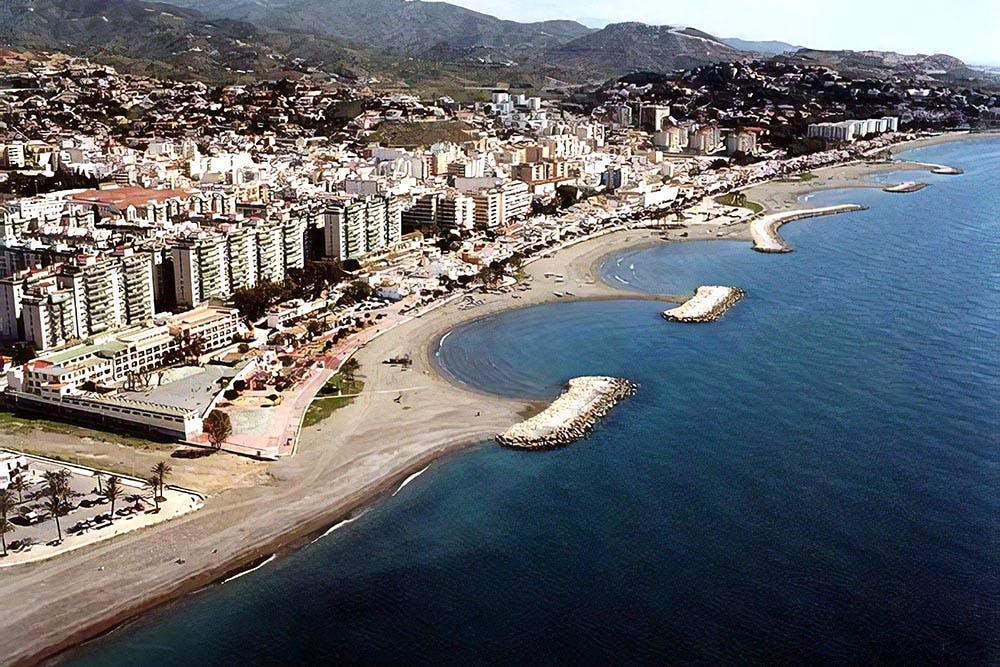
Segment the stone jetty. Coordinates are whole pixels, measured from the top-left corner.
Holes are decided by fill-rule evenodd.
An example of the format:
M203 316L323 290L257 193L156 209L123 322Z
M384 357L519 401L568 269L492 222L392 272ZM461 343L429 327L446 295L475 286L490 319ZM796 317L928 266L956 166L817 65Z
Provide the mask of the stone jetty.
M886 186L882 188L884 192L893 193L910 193L919 191L927 187L927 183L915 182L906 182L895 185Z
M917 164L927 168L931 173L941 175L960 175L965 174L963 170L951 166L932 163L918 162Z
M585 376L571 379L563 393L542 412L510 428L495 438L502 446L526 449L542 449L563 446L586 437L601 418L608 414L618 403L634 393L636 386L628 380L603 376Z
M752 221L750 228L753 241L753 250L764 253L782 253L791 252L791 248L787 246L779 235L777 230L782 225L792 221L813 217L836 214L846 212L863 210L867 207L855 204L848 204L817 208L789 211L767 215Z
M746 292L736 287L718 286L700 286L693 297L680 306L663 312L662 316L668 321L689 323L701 323L715 321L720 317L734 304L745 296Z

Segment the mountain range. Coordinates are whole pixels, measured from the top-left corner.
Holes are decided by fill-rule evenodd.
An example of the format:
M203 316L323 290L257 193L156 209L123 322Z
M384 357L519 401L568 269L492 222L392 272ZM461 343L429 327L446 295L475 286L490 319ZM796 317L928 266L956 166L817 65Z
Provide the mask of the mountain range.
M442 91L490 86L499 81L549 89L599 83L636 71L666 72L757 55L789 54L838 67L928 70L966 74L972 72L959 61L939 56L908 57L891 54L858 56L845 52L804 51L785 42L751 42L736 38L720 39L695 28L624 23L612 24L598 30L570 20L518 23L446 3L417 0L80 0L3 0L0 4L0 46L64 52L147 73L229 80L254 76L279 77L290 71L379 79L387 83Z

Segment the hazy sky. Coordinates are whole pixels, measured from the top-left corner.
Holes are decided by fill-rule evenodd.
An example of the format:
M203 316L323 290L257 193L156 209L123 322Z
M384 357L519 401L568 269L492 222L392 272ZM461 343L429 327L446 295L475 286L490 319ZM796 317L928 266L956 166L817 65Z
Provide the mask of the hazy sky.
M906 53L949 53L972 63L1000 65L1000 0L837 0L830 2L814 0L640 0L446 0L451 2L507 19L530 21L560 18L576 20L591 25L631 20L654 24L680 24L698 28L719 36L759 40L778 40L815 48L891 50Z

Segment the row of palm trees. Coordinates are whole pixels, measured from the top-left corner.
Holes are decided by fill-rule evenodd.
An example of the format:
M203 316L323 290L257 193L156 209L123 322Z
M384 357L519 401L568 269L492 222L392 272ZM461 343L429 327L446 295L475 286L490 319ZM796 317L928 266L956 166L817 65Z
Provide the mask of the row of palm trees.
M73 498L78 494L72 489L70 472L64 469L46 471L43 477L45 484L37 497L42 498L46 509L55 522L57 530L57 544L63 540L60 518L67 515L74 507ZM0 545L3 557L7 555L6 536L16 531L16 526L10 521L16 506L23 503L23 493L28 489L23 475L18 475L6 489L0 489ZM114 521L116 503L124 494L125 488L118 476L110 475L105 479L101 473L97 473L98 494L110 502L109 521ZM151 489L157 512L163 497L166 480L173 468L166 461L155 464L150 470L151 474L146 483Z

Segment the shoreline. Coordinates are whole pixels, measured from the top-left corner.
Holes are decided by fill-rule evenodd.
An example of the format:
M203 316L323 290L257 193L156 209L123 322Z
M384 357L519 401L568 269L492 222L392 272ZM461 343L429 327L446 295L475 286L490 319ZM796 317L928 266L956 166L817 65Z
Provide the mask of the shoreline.
M356 353L370 390L316 426L304 427L297 455L267 467L268 484L226 491L208 498L203 509L158 530L145 530L91 546L41 565L27 565L9 570L0 584L0 596L23 603L9 605L1 633L5 659L15 664L32 664L58 656L108 633L151 610L194 593L247 569L247 563L297 550L321 532L380 500L405 479L433 462L488 441L519 420L522 412L533 409L535 401L497 396L464 385L437 364L436 353L442 337L460 325L508 310L563 301L606 299L679 300L674 296L625 291L603 283L597 269L610 255L663 242L661 233L650 229L634 229L603 234L533 259L525 268L530 277L527 292L474 295L483 305L459 311L460 297L382 334ZM907 170L906 163L834 165L816 171L841 171L837 186L826 180L756 184L748 190L776 188L769 196L772 211L800 207L797 197L821 189L855 186L867 174ZM960 134L915 141L893 147L893 153L951 141L988 135ZM382 358L406 351L415 352L413 370L384 367ZM433 390L406 393L401 406L393 402L393 392L423 381ZM741 224L720 240L749 240L747 223ZM706 235L685 240L714 240L715 229L705 225ZM555 298L552 290L573 290L573 297ZM561 284L545 277L546 272L565 275ZM178 552L191 567L173 565ZM395 444L404 431L409 442ZM859 187L881 187L869 180ZM783 203L794 192L794 206ZM673 233L666 235L670 242L681 240ZM58 591L46 584L59 581ZM108 562L107 571L94 572Z

